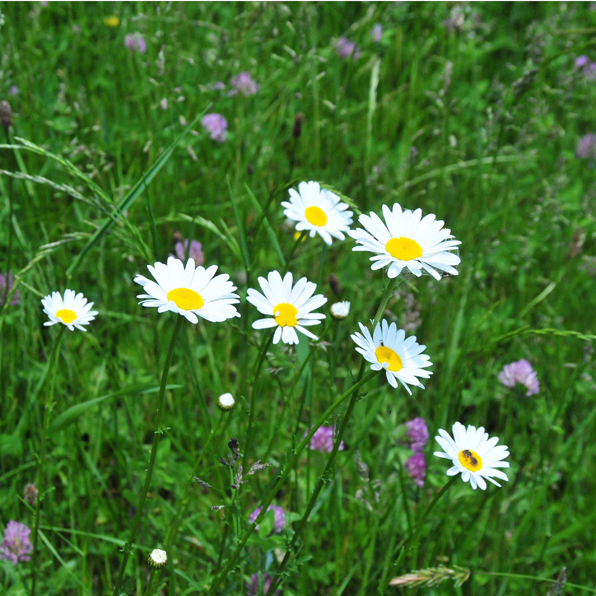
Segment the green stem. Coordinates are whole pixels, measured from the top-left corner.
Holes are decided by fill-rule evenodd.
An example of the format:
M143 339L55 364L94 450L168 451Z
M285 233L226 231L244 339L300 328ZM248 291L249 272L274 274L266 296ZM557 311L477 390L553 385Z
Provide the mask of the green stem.
M292 259L299 245L306 235L306 231L302 231L294 243L291 250L285 259L286 265L284 274L289 270Z
M113 592L113 596L117 596L124 577L125 570L138 529L143 510L144 505L150 485L153 470L156 458L160 435L163 431L161 427L164 405L167 379L173 356L177 338L184 320L184 316L178 315L169 346L162 375L157 407L156 414L156 428L154 435L149 464L146 474L144 485L139 497L136 514L131 529L129 537L123 548L124 553L120 567L117 580Z
M280 489L304 450L319 427L323 425L327 419L354 391L356 391L376 375L378 371L372 371L356 383L336 400L316 421L313 426L296 449L293 457L284 468L280 475L279 479L275 485L268 493L263 502L261 512L254 523L250 524L248 529L239 543L236 549L229 558L227 563L212 584L210 594L214 594L217 590L218 585L234 566L242 550L255 528L263 519L269 506Z
M328 246L325 242L323 248L321 252L320 265L318 275L317 287L320 292L322 282L325 262Z
M53 401L55 378L59 352L59 347L66 327L60 324L60 328L52 346L48 363L48 389L45 400L40 449L38 461L37 480L38 497L36 502L33 532L33 553L31 558L32 578L31 596L35 596L36 588L38 566L38 553L39 523L41 504L43 497L43 473L47 434L49 423L50 414L53 407Z
M9 277L12 266L12 256L13 234L13 221L14 203L13 199L14 189L13 179L11 177L9 185L10 186L9 195L9 206L8 229L8 238L7 261L5 285L5 290L2 302L5 304L7 301L10 288L9 281ZM7 145L11 143L11 141L8 130L6 130Z
M151 596L151 595L153 591L153 585L155 577L155 576L159 574L159 571L153 568L152 568L150 572L150 576L148 584L144 594L144 596Z
M543 578L543 577L503 572L494 572L478 571L474 570L473 575L481 575L522 579L528 579L543 582L547 582L552 584L557 583L558 580L553 580L549 578ZM585 586L572 583L566 582L564 586L577 589L596 594L596 589Z

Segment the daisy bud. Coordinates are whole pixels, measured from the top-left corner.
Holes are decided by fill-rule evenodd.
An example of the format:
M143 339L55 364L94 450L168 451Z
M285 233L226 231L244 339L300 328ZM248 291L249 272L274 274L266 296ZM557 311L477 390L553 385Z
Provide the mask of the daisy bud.
M150 566L156 569L163 568L167 563L167 555L166 551L159 549L155 549L151 551L148 557L148 562Z
M341 301L343 302L338 302L331 305L330 310L331 315L334 319L338 320L342 320L346 318L349 314L350 310L350 301Z
M232 410L235 404L235 401L231 393L226 393L221 395L218 399L218 407L223 411L227 411Z

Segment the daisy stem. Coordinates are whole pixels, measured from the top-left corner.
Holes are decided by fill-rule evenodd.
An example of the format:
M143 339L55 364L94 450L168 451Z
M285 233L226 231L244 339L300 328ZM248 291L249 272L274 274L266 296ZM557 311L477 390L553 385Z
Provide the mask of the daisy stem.
M171 338L162 375L156 413L156 426L150 455L150 459L146 474L144 485L139 497L136 514L132 524L131 531L128 540L123 548L123 555L117 579L113 592L113 596L117 596L124 577L125 570L138 529L148 491L149 489L160 437L163 431L161 427L164 405L167 379L173 356L178 336L184 320L183 316L177 316L177 320Z
M147 587L145 591L144 596L151 596L151 595L153 591L153 585L155 577L155 576L159 574L159 571L153 568L151 568L149 581Z
M37 483L38 497L36 502L33 532L33 553L31 558L32 576L31 596L35 596L38 566L37 560L38 556L39 521L40 515L41 503L44 497L43 492L43 473L47 434L49 423L50 414L53 407L53 400L56 371L60 344L66 327L61 324L52 346L48 363L47 375L48 389L44 405L44 409L41 438L40 450L38 458Z
M331 414L349 397L378 373L378 371L372 371L358 381L336 400L316 421L301 443L297 446L291 459L279 474L279 478L276 484L267 494L262 504L262 509L260 513L252 524L250 524L235 550L228 559L227 563L212 584L210 594L215 594L221 581L230 571L234 566L240 554L255 528L263 519L267 513L267 509L291 472L303 451L310 442L311 438L315 433L326 421Z
M323 248L321 252L320 265L318 275L317 287L320 290L322 282L325 262L328 246L326 243L324 243Z
M300 234L294 243L291 250L288 254L285 259L285 273L289 270L292 259L300 243L306 235L306 231L301 231Z

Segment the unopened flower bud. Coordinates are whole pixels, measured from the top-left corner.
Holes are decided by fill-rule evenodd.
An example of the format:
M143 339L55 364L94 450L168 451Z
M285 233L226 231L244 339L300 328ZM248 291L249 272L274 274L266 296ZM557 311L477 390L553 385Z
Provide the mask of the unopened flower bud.
M350 301L341 301L343 302L338 302L331 305L330 309L331 315L334 319L338 320L342 320L346 318L349 314L350 310Z
M24 499L31 507L35 507L36 505L38 494L38 490L33 483L29 483L25 486L24 495Z
M228 411L232 409L235 405L235 401L231 393L226 393L221 395L218 399L218 405L220 409L224 411Z
M149 565L156 569L164 567L167 563L167 555L166 551L159 549L155 549L151 551L148 557L148 561Z
M7 130L13 126L13 121L12 116L11 107L8 101L4 100L0 104L0 122L3 127Z

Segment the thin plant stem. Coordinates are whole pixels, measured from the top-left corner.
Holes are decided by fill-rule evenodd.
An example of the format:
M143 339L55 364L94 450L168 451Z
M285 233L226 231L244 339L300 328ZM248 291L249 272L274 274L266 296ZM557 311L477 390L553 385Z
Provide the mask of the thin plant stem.
M285 273L289 270L292 259L298 247L301 242L305 237L307 232L302 230L293 245L290 252L288 254L285 259L286 264L285 269Z
M144 596L151 596L153 589L154 580L156 575L159 575L159 571L153 568L151 568L149 581L147 585L147 587L144 593Z
M53 409L53 402L55 378L59 352L59 348L65 329L64 325L61 324L52 346L48 363L48 376L47 380L48 386L44 408L40 449L38 460L37 481L38 497L36 502L33 532L33 553L31 559L32 577L31 596L35 596L36 588L38 566L38 553L39 523L41 504L43 497L43 486L44 478L43 473L47 434L51 410Z
M318 274L317 287L320 291L322 283L324 268L328 246L325 242L324 244L321 253L320 263L319 270Z
M13 228L14 198L13 200L14 190L14 185L12 177L9 184L10 188L9 193L8 238L7 259L5 287L5 290L2 302L7 303L9 291L10 290L9 283L9 278L12 265ZM11 141L8 129L5 130L8 145Z
M178 315L169 346L163 371L157 405L155 431L151 451L149 465L146 474L144 485L139 497L136 514L132 524L130 535L126 543L123 548L123 556L119 570L118 576L113 591L113 596L117 596L124 577L125 570L138 529L148 491L149 489L160 437L163 431L161 424L163 413L166 389L167 379L173 356L177 339L185 317Z

